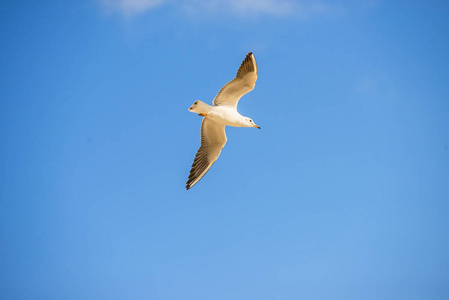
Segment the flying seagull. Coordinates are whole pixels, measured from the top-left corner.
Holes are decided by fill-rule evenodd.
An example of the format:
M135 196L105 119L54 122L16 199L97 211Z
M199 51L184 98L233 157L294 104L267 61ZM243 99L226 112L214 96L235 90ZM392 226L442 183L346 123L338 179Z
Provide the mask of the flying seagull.
M198 100L189 108L190 112L198 113L203 119L201 127L201 146L195 156L186 186L186 190L190 189L203 177L218 158L227 140L225 132L225 126L244 127L255 127L261 129L250 118L240 115L237 111L237 104L241 97L254 89L257 78L257 67L254 55L250 52L246 56L239 68L235 78L222 87L214 99L212 106Z

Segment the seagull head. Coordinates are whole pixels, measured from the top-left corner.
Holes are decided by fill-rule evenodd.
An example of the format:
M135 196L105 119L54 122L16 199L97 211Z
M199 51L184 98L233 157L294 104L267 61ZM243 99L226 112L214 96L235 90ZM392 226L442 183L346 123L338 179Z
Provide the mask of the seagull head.
M259 126L254 123L252 119L248 118L245 118L245 127L257 127L255 128L262 129Z

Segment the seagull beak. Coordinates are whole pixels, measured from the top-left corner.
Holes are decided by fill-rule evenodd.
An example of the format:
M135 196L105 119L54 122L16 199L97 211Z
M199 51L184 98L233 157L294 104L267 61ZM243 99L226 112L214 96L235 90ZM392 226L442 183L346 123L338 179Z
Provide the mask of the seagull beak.
M259 129L260 129L262 128L256 125L253 125L253 127L255 127Z

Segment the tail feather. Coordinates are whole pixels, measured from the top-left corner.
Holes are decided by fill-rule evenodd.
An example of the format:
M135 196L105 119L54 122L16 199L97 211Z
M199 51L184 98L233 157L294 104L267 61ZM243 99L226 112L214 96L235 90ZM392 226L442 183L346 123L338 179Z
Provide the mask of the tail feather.
M210 105L207 104L199 100L196 100L193 105L189 108L189 111L192 112L200 114L200 113L205 114L209 113L210 109Z

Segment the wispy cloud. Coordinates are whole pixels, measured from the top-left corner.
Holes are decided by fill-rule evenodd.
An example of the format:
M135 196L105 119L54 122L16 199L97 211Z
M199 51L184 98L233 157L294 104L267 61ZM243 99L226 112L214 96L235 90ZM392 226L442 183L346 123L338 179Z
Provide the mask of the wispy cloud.
M164 5L170 5L175 9L180 10L184 13L190 15L196 15L205 13L210 14L224 14L240 16L240 17L261 15L280 16L293 15L302 18L307 18L322 14L333 12L340 10L339 6L331 3L331 1L319 0L246 0L173 0L100 0L104 8L108 11L112 11L120 13L128 17L139 14L143 14L149 11L157 9Z
M132 16L138 14L144 13L150 10L158 7L166 2L170 2L167 0L101 0L101 3L107 11L116 11L121 13L126 16Z
M226 0L204 1L192 0L194 1L186 1L185 5L190 11L199 12L204 11L216 13L221 12L243 16L249 14L253 15L257 14L284 15L290 13L295 5L294 1L288 0Z

